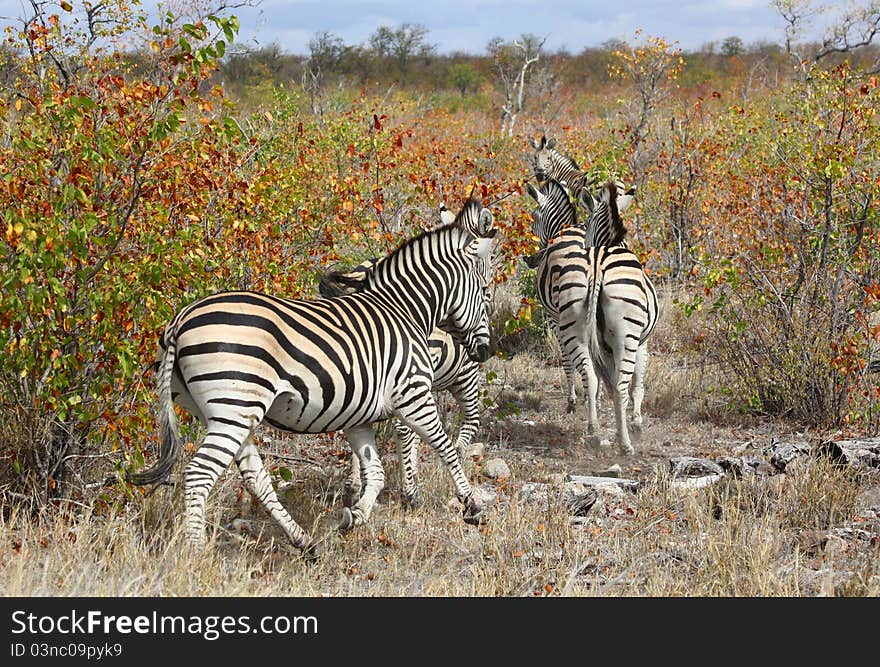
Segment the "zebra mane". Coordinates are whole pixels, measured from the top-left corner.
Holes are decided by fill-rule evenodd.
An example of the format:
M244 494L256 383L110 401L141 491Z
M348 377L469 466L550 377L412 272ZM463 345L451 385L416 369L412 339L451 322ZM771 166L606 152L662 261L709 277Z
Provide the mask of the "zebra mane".
M422 245L427 239L438 236L449 235L453 238L457 235L460 239L453 239L453 243L464 248L473 236L466 230L461 228L457 222L452 222L420 233L406 240L397 248L384 257L365 261L353 269L346 271L328 271L321 276L318 287L320 295L325 298L348 295L364 291L370 288L373 283L374 278L384 265L394 261L396 257L410 253L412 248ZM492 238L497 230L493 229L485 238Z
M609 180L603 187L597 204L593 209L584 226L587 232L587 244L591 246L614 246L623 244L627 231L621 219L617 201L618 193L617 183L613 180Z

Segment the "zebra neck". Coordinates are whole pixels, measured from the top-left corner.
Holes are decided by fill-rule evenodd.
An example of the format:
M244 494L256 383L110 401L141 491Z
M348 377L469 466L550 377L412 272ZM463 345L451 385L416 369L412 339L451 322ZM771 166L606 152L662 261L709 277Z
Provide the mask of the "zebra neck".
M405 283L401 284L389 284L375 290L371 293L379 298L391 310L400 312L401 317L412 321L420 332L424 333L426 337L433 331L448 309L444 303L448 300L444 294L439 295L429 289L424 289L425 285L418 283Z

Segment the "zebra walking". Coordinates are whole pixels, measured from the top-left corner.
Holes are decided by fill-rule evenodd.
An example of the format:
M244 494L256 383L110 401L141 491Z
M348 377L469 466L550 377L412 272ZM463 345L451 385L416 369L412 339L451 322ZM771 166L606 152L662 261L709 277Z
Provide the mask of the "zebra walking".
M427 338L434 375L432 389L436 391L448 390L461 408L461 423L455 443L455 450L463 462L468 447L479 427L480 419L479 394L482 383L482 374L478 363L468 357L463 347L455 341L451 335L437 328ZM418 474L418 449L419 439L415 432L399 420L394 421L398 454L402 473L402 489L404 501L414 509L420 505L417 486ZM362 490L361 470L358 457L352 453L351 470L345 484L346 505L354 504ZM321 297L332 297L351 292L324 276L319 286ZM377 260L373 259L365 262L343 275L347 281L362 281Z
M626 410L632 382L634 425L641 426L641 403L643 395L643 378L647 357L645 341L656 324L658 305L655 291L636 256L622 244L590 246L589 241L599 237L622 241L625 232L616 205L618 188L615 183L607 183L586 227L577 224L576 210L565 187L552 178L537 189L529 183L526 189L539 205L533 213L533 230L545 247L538 264L538 297L553 322L563 355L563 366L566 376L569 412L574 410L576 403L572 373L580 371L587 397L588 413L587 439L593 449L599 446L597 408L598 374L612 395L620 450L627 455L633 452L626 422Z
M451 474L468 523L478 523L483 509L441 424L431 389L434 380L427 336L438 326L452 335L474 361L485 361L489 351L488 280L485 267L490 265L491 239L477 239L454 223L416 236L376 263L355 294L322 300L287 299L254 292L225 292L205 297L183 308L168 325L161 340L158 377L161 453L154 467L127 477L133 484L153 484L167 476L182 451L172 400L177 402L206 426L207 434L185 469L186 535L195 546L205 545L205 500L218 478L234 459L247 487L283 528L296 547L313 551L310 538L280 504L253 440L254 429L262 422L293 433L319 433L343 430L364 471L365 489L357 504L344 512L341 529L365 523L385 482L371 424L394 416L403 421L438 452Z

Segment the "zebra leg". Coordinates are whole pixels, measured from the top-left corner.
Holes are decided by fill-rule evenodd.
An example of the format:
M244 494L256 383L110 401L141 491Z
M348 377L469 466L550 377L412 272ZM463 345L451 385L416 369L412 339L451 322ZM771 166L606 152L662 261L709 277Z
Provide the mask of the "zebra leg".
M624 379L619 379L612 391L612 395L618 438L618 449L622 455L632 455L634 451L629 437L626 419L626 410L629 397L629 376Z
M364 486L361 497L351 508L345 507L339 526L340 530L346 530L366 523L370 515L378 495L384 487L384 481L385 477L379 454L375 444L375 438L371 424L365 424L359 426L348 428L344 432L354 453L358 456L360 464L363 470Z
M262 505L282 528L295 547L302 550L308 557L313 558L318 555L315 545L309 546L310 539L307 533L299 526L282 505L271 482L269 474L252 439L249 435L235 456L235 460L241 474L245 487Z
M250 433L250 429L243 425L234 424L229 420L220 421L212 418L207 418L208 431L202 443L185 468L185 530L188 542L198 549L203 549L206 543L205 520L205 508L208 495L219 477L231 463L234 456Z
M412 430L400 421L395 421L395 438L401 469L403 498L406 505L411 509L417 509L422 504L418 491L418 452L419 438Z
M350 461L350 471L344 482L343 493L343 505L346 507L351 507L360 499L363 485L362 474L359 457L353 452Z
M554 328L562 353L562 364L564 372L566 384L566 396L567 402L566 413L570 414L575 412L577 403L576 394L574 383L574 367L570 353L566 349L565 345L558 326Z
M597 407L599 383L597 375L590 356L587 344L581 341L581 336L573 336L567 342L567 346L564 352L572 369L577 368L580 372L586 397L587 411L587 422L586 443L592 450L599 450L600 446L598 411ZM573 382L571 382L572 388L572 396L574 395Z
M461 425L456 440L455 447L463 466L467 456L467 450L480 426L480 412L479 395L481 383L481 375L478 367L474 367L462 380L448 389L458 403L461 411Z
M641 410L641 406L644 394L644 376L646 368L648 354L646 344L643 344L638 347L631 388L632 408L632 418L631 423L636 433L641 433L643 424L643 416Z
M423 401L411 401L398 408L397 415L403 421L423 440L427 443L438 453L450 472L455 486L457 498L464 504L464 521L473 525L482 522L483 503L465 476L460 459L451 441L443 429L436 407L436 403L428 390Z

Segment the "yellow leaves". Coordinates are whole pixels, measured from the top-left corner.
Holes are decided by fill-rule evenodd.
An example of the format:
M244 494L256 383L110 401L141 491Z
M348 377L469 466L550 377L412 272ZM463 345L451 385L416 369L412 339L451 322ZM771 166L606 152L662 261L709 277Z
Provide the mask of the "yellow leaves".
M67 12L71 12L72 10L72 5L68 2L65 0L61 0L60 5L61 9Z

